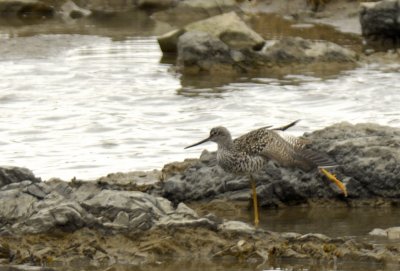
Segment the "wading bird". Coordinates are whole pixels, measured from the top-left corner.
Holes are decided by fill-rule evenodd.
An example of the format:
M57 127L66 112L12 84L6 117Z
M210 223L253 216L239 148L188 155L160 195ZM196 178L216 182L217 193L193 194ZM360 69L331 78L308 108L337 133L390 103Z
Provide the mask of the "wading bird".
M342 192L347 196L347 190L343 183L338 180L333 174L325 169L338 166L331 158L307 148L306 149L307 141L284 133L285 130L295 125L299 120L275 129L270 129L271 126L263 127L249 132L233 140L230 133L227 128L220 126L211 129L209 137L199 142L186 147L185 149L193 147L209 141L214 142L218 144L217 155L217 164L227 172L238 174L245 174L249 176L252 188L252 192L254 216L254 222L257 227L259 220L256 187L253 175L263 169L270 159L275 160L282 166L299 168L305 171L309 171L314 168L318 168L329 180L333 181Z

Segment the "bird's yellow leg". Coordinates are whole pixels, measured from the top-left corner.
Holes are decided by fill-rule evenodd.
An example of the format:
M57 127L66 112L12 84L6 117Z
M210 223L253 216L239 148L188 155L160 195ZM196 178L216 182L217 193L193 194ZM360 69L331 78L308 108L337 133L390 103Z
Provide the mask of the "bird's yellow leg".
M258 226L259 222L259 218L258 205L257 198L256 185L255 180L254 180L252 175L250 175L250 179L252 188L252 195L253 203L254 219L254 223L256 227Z
M341 181L336 178L337 177L325 169L324 168L320 168L320 171L331 181L342 191L345 197L347 197L347 190L345 186Z

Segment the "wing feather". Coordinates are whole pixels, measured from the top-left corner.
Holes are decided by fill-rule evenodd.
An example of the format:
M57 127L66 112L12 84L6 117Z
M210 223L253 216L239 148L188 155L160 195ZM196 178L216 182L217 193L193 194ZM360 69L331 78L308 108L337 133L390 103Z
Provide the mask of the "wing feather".
M324 168L337 166L337 164L330 158L320 153L314 151L306 147L311 143L308 140L289 135L280 130L271 130L267 128L259 128L261 129L254 130L234 140L234 145L237 149L237 150L245 153L249 155L257 155L277 161L281 165L287 167L297 167L307 171L317 167L322 167Z

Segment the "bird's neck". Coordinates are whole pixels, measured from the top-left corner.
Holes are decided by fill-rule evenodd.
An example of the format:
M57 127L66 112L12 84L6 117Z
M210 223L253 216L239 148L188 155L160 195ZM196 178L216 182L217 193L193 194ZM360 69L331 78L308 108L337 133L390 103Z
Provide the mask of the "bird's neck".
M218 142L218 150L229 150L233 149L233 142L231 138L230 138L226 140L225 140L222 142Z

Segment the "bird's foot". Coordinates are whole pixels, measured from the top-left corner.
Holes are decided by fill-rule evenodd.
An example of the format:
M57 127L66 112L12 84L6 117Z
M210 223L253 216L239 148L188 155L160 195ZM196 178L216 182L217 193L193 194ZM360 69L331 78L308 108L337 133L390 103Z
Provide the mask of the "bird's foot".
M324 168L320 168L321 173L322 173L331 181L342 191L345 197L349 196L348 195L346 186L339 180L336 177L336 176L325 169Z

